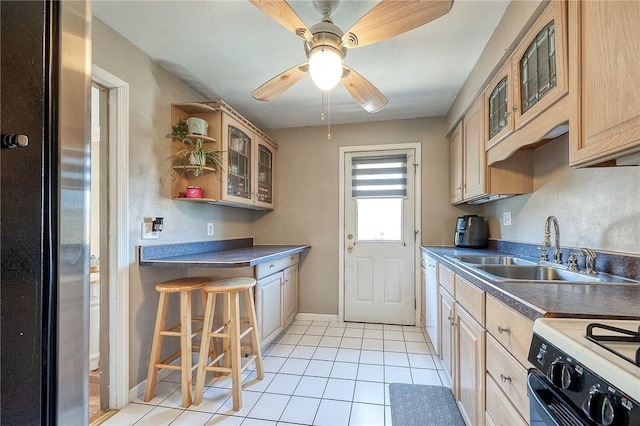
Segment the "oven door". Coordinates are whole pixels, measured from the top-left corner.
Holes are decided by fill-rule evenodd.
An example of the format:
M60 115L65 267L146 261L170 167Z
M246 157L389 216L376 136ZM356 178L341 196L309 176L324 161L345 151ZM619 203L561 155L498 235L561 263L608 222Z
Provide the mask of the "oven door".
M529 369L527 391L530 402L530 426L590 426L596 424L583 417L581 412L576 410L571 402L567 400L555 386L538 369Z

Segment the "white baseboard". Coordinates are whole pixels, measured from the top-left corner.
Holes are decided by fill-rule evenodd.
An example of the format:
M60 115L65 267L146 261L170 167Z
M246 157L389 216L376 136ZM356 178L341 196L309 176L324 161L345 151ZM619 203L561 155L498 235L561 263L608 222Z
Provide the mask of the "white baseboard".
M129 402L135 401L137 399L143 397L146 388L147 378L142 381L129 390ZM165 378L169 376L173 372L177 370L159 369L157 375L157 383L161 381ZM172 365L180 365L181 361L179 357L171 362ZM197 355L195 355L195 362L197 362Z
M324 314L302 313L298 313L296 316L296 320L313 321L319 321L338 322L338 315Z

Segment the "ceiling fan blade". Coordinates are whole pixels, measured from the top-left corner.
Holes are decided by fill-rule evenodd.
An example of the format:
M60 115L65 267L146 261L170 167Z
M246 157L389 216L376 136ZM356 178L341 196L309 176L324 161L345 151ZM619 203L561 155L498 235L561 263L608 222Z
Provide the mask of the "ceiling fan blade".
M256 99L266 101L274 99L299 81L308 71L308 64L305 63L294 67L278 75L267 82L254 91L251 95Z
M358 21L353 26L342 38L346 48L360 47L378 42L398 35L428 23L448 13L452 6L454 0L382 0Z
M250 2L266 14L286 28L300 37L310 42L313 36L304 23L287 2L283 0L250 0Z
M369 113L374 113L382 109L388 102L386 98L375 86L362 76L353 70L345 66L342 68L347 71L342 79L343 84L347 90L360 106Z

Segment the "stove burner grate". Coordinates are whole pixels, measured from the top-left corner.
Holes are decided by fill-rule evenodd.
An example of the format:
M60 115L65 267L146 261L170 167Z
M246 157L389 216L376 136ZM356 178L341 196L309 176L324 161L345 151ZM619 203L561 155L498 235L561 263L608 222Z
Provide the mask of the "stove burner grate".
M629 330L598 323L592 323L587 326L587 338L594 343L620 357L640 367L640 346L636 349L635 356L635 361L632 359L620 353L612 348L604 342L617 342L640 343L640 326L637 332ZM610 334L595 334L593 329L599 329L611 331L619 334L620 335Z

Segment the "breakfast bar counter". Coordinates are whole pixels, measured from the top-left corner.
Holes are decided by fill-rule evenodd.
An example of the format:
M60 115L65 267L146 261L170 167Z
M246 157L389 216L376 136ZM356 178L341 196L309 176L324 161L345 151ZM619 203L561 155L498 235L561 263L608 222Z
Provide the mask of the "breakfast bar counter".
M270 262L284 257L303 252L310 249L310 245L253 245L253 238L244 238L231 240L213 241L147 246L139 246L138 260L139 266L165 267L190 267L213 268L236 268L256 266L260 264Z

